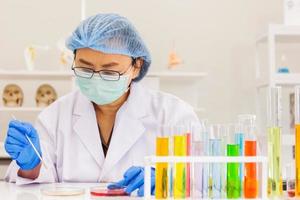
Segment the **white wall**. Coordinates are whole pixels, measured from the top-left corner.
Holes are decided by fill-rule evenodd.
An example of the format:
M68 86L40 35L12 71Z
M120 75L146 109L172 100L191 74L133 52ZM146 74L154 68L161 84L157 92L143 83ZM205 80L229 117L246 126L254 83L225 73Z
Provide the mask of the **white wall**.
M151 51L153 60L151 71L166 70L168 52L174 43L177 51L184 60L184 66L177 70L188 71L207 71L210 76L201 81L199 105L206 108L206 112L201 115L215 122L228 122L234 120L238 113L247 113L255 111L254 86L254 42L258 33L265 29L268 23L281 23L283 18L282 10L282 0L147 0L124 0L120 1L114 0L87 0L87 16L100 12L116 12L126 16L134 23L143 36ZM0 13L0 22L1 26L0 37L0 68L24 68L23 50L25 46L31 43L55 45L56 41L73 30L80 20L80 0L53 0L49 1L31 0L1 0ZM48 55L39 68L54 68L57 59L52 55Z

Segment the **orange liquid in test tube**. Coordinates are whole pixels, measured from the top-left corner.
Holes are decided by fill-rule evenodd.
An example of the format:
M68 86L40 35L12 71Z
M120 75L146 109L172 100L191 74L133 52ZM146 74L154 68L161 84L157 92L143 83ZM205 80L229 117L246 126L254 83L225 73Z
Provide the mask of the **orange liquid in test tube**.
M244 197L247 198L257 198L258 193L258 189L257 170L256 163L245 163L245 170L244 189ZM245 156L256 156L256 141L245 141Z
M155 195L156 199L166 199L168 196L168 189L169 185L168 180L168 163L158 163L156 164L155 179L156 184ZM156 140L156 155L159 156L168 156L169 154L169 138L167 137L157 137Z

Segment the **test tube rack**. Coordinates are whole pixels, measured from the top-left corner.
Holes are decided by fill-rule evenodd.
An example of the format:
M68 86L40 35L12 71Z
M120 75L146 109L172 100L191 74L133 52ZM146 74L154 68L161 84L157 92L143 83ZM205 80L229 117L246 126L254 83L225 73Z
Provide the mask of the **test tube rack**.
M261 177L258 178L261 180L260 187L260 196L257 200L264 200L268 199L267 187L268 173L268 160L266 156L238 156L234 157L220 156L148 156L144 158L145 165L144 186L144 199L153 199L156 197L151 196L151 166L156 163L164 163L162 162L171 163L191 163L192 165L195 163L201 163L205 164L214 163L256 163L261 166Z

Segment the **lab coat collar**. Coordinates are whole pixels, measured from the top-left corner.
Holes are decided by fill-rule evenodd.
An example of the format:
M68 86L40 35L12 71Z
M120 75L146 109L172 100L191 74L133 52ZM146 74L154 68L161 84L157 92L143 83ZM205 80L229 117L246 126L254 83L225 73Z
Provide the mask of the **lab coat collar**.
M127 100L123 106L120 108L124 107L127 109L126 114L131 117L135 119L143 118L144 117L148 115L147 109L148 110L149 103L145 103L150 100L146 98L148 97L146 94L147 89L143 87L140 83L138 83L132 82L134 83L131 83L130 91L130 95L129 95Z
M77 101L75 104L73 115L73 121L74 125L73 129L74 131L79 137L83 144L99 166L100 167L101 167L104 161L104 155L103 150L101 145L101 141L99 133L98 128L95 111L92 102L90 102L79 90L77 93Z
M99 166L100 168L102 165L102 170L99 181L106 175L115 164L122 159L138 139L141 137L145 130L142 120L148 116L148 109L149 103L146 102L149 100L146 93L147 89L143 87L140 83L132 83L130 89L130 93L126 102L122 105L117 113L112 138L106 157L105 159L101 144L94 108L92 103L80 92L78 94L78 100L74 109L74 114L77 119L75 123L74 130L79 136L83 143L94 158Z
M145 132L145 128L143 122L144 119L148 116L147 107L150 103L145 103L148 101L146 93L147 90L138 83L132 83L131 85L130 94L125 104L123 104L117 113L114 130L112 136L111 141L104 164L99 181L103 179L118 162L127 154L130 149L136 142Z

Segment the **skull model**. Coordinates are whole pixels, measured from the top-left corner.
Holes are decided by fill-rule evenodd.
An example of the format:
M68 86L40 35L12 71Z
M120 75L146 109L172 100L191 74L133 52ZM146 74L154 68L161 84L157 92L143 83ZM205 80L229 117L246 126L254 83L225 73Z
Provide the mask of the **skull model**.
M47 84L42 84L38 89L36 93L36 103L37 107L46 107L52 103L57 99L57 95L56 92L53 87Z
M14 84L9 84L5 86L3 93L3 102L4 106L11 107L21 107L23 102L23 98L24 98L22 90L18 85Z

